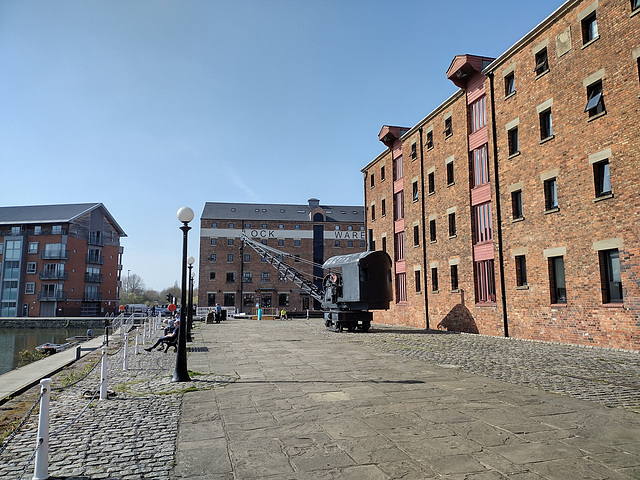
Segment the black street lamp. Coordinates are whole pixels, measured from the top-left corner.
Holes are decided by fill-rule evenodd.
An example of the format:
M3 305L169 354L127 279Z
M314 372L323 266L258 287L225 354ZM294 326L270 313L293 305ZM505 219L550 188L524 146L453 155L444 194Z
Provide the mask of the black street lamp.
M178 344L175 369L171 382L186 382L191 381L187 368L186 341L187 325L185 312L187 300L186 298L187 280L187 247L188 231L192 228L187 225L194 217L194 212L188 207L183 207L178 210L177 215L178 220L184 224L180 228L183 232L182 272L182 284L181 301L180 322L178 338Z
M193 316L193 277L192 268L195 261L194 257L190 256L187 260L188 265L189 289L188 309L187 322L187 341L192 343L192 335L191 335Z

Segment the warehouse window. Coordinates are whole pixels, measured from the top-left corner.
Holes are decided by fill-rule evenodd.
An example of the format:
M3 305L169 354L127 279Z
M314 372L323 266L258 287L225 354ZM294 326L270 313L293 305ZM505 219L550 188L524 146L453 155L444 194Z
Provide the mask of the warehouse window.
M209 276L211 281L216 279L216 272L211 271Z
M603 303L623 303L623 294L621 280L621 271L619 253L618 249L600 251L600 262L602 283L603 299Z
M229 262L233 262L233 254L228 254L228 258L227 261Z
M449 117L445 119L445 128L443 133L445 134L445 137L448 137L452 135L453 134L452 125L452 119L453 118Z
M485 144L484 146L473 150L472 155L473 175L474 187L484 184L489 183L489 167L488 160L487 147Z
M417 157L417 150L416 143L412 143L411 146L411 157L412 159L416 159Z
M217 238L211 238L211 246L216 246L217 244Z
M511 72L504 77L505 87L505 97L506 97L514 93L515 93L515 79L514 72Z
M567 297L565 277L564 260L562 256L549 258L549 276L551 300L551 304L567 304Z
M415 292L417 293L421 292L421 273L419 270L415 270L414 273Z
M384 217L386 216L386 199L382 199L381 202L381 216Z
M234 239L232 238L228 238L228 245L230 246L234 245Z
M515 256L516 278L516 286L521 287L526 286L527 284L526 259L525 255L519 255Z
M471 105L471 131L474 132L486 126L486 118L485 97L483 96L478 100Z
M539 113L540 129L540 136L541 140L544 140L553 137L553 129L551 108L543 111Z
M374 173L371 173L370 176L370 186L373 188L375 185Z
M427 149L432 149L434 146L433 137L433 133L432 131L428 131L426 137L426 141L425 146L426 144Z
M433 267L432 269L431 267L431 289L433 293L438 292L439 288L438 283L438 271L437 267Z
M383 181L385 180L385 167L383 164L380 169L380 180Z
M537 76L539 76L549 71L549 68L547 52L547 48L545 47L535 54L535 66L534 70Z
M494 260L484 260L475 262L476 288L476 299L477 303L490 303L495 302L496 298L495 287L495 283Z
M211 254L210 257L210 262L216 262L216 254Z
M459 289L458 274L458 265L456 264L452 264L454 265L450 265L450 270L451 290L454 291L458 291Z
M227 272L226 277L226 282L228 283L232 283L236 281L236 273L234 272Z
M437 240L436 229L436 220L432 218L429 222L430 242L434 244Z
M456 216L455 212L453 212L448 214L449 237L450 238L454 237L457 235L456 222Z
M453 161L450 161L446 166L447 186L451 186L455 183L454 174L454 168Z
M396 274L396 303L407 302L406 278L406 273Z
M235 306L235 293L224 293L224 306L228 307L232 307Z
M595 191L595 196L598 197L606 196L611 194L611 185L610 176L609 163L608 159L593 164L594 175Z
M597 23L596 12L594 12L582 20L582 29L583 45L584 45L598 38L598 28Z
M412 183L412 194L413 200L414 202L418 201L419 197L418 183L419 182L415 181L413 182Z
M587 95L588 101L584 111L589 113L589 118L606 112L603 95L602 80L595 82L587 87Z
M514 127L508 131L508 152L509 156L515 155L515 154L519 153L519 136L518 127Z
M419 225L414 225L413 230L413 244L414 246L418 246L420 243Z
M428 175L428 192L430 195L435 193L435 173L431 171Z
M373 222L376 219L375 204L372 204L371 207L371 218Z
M486 242L492 240L492 225L491 202L487 202L473 207L474 219L474 243L476 244Z
M557 182L555 178L551 178L544 181L545 210L548 211L554 210L558 208Z

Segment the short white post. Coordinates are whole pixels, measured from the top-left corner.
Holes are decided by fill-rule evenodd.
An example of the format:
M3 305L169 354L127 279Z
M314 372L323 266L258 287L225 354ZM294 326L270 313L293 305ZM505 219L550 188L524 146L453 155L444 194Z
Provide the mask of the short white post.
M137 355L140 353L139 348L139 335L140 337L139 327L136 327L135 345L134 348L134 354Z
M107 387L106 383L107 369L107 347L103 345L102 350L102 361L101 370L100 393L100 400L105 400L107 397Z
M142 328L142 333L141 337L142 341L142 345L145 345L146 331L146 322L143 321Z
M309 309L307 309L307 320L309 320Z
M129 370L128 369L128 332L126 332L124 336L123 358L123 367L122 365L123 371Z
M37 440L35 460L35 466L33 480L45 480L49 478L48 469L49 430L49 415L50 393L50 388L52 380L48 378L40 380L42 397L40 403L39 422L37 436Z

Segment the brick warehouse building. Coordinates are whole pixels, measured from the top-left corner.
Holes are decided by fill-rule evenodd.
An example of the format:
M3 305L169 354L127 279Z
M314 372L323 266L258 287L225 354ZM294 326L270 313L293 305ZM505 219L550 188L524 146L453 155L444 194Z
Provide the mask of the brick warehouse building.
M270 307L292 311L301 311L320 308L308 294L301 293L298 287L279 276L274 267L263 261L251 247L244 245L240 238L241 233L268 246L292 255L292 259L283 258L285 262L321 284L323 274L322 269L311 264L321 264L330 257L366 250L364 219L364 208L360 206L322 206L318 199L311 198L306 205L259 204L206 202L200 221L200 256L198 292L201 306L213 306L217 303L226 307L235 307L238 312L250 313L257 302L264 308Z
M1 277L0 300L1 304L0 317L98 316L116 312L118 308L122 251L119 238L127 236L102 203L0 207L0 245Z
M388 312L374 312L375 322L640 350L640 276L639 253L640 173L639 111L640 81L640 2L636 0L586 1L570 0L563 5L497 59L468 55L455 56L446 75L460 89L413 128L384 127L378 137L388 148L364 168L367 227L377 249L386 249L395 261L396 301Z

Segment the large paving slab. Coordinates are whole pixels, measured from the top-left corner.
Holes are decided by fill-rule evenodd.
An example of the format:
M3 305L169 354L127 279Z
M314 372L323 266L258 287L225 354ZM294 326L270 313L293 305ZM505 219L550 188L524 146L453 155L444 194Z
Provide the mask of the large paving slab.
M224 387L184 394L172 478L286 479L335 478L374 479L476 478L481 479L640 479L640 385L638 353L468 335L445 335L401 328L374 328L369 334L327 332L318 320L259 321L230 319L222 323L197 328L188 367L195 372L233 377L238 380ZM602 378L625 390L618 395L602 387Z

